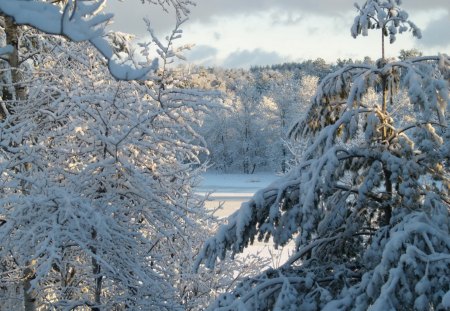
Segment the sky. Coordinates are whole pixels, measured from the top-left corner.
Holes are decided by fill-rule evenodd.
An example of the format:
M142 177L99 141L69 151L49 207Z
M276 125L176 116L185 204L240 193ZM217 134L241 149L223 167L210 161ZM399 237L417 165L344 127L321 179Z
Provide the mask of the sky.
M323 58L328 62L334 62L338 59L362 59L366 56L376 59L381 57L381 36L375 29L366 37L359 36L356 40L349 33L357 10L353 7L354 0L196 0L196 6L191 8L189 19L182 25L183 35L176 44L195 44L185 55L188 63L207 66L218 66L228 68L246 68L257 65L262 66L290 62L299 62L311 59ZM386 47L386 57L397 57L401 49L418 49L426 55L435 55L439 53L450 54L450 0L403 0L402 7L409 13L410 19L422 30L423 38L419 40L408 33L398 36L395 43ZM175 23L174 14L164 12L159 6L145 3L140 0L127 0L123 2L116 0L109 0L106 11L114 13L114 23L110 29L135 34L140 41L147 41L148 37L143 19L145 17L151 21L156 33L162 38L169 34ZM362 6L363 1L355 0Z

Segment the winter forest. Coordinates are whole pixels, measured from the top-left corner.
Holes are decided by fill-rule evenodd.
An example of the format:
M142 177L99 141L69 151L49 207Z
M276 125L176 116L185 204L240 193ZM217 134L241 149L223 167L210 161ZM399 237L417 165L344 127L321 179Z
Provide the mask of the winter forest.
M136 42L131 34L109 30L108 26L116 16L105 11L106 0L0 0L0 311L77 310L81 311L164 310L226 310L230 311L281 310L450 310L450 63L449 50L430 56L415 48L401 51L396 57L386 57L386 52L402 35L422 39L421 30L399 0L357 0L347 27L355 41L376 33L378 57L349 58L328 62L321 58L246 68L192 65L185 56L190 46L179 43L191 12L200 6L189 0L129 0L162 10L174 23L172 32L162 37L149 18L142 23L150 40ZM270 172L278 176L243 201L228 217L218 217L215 212L223 207L222 202L212 209L208 203L213 193L202 193L197 189L208 171L223 179L230 174L252 175ZM260 244L288 250L287 256L275 260L249 248Z

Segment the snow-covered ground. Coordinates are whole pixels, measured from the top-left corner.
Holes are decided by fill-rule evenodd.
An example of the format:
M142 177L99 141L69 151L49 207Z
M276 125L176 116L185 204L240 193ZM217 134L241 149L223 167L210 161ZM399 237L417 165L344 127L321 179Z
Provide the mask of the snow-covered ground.
M209 200L206 204L207 207L213 209L217 207L221 203L223 203L223 209L217 211L215 215L219 217L226 217L230 215L240 207L241 203L251 198L256 191L267 186L277 179L276 175L272 173L258 173L250 175L246 174L228 174L204 173L202 181L197 188L197 193L204 195L210 192Z
M275 181L278 177L275 173L256 173L251 175L241 174L226 174L204 173L202 181L197 188L197 193L203 195L210 192L209 200L206 203L206 208L215 209L222 203L222 208L216 211L215 215L220 218L226 223L226 218L239 208L242 202L249 200L256 191L269 185ZM272 267L276 267L283 263L287 259L289 246L284 249L275 250L270 243L263 243L257 242L245 251L243 255L250 254L258 254L269 259Z
M219 193L242 194L246 194L251 195L258 190L268 185L279 177L273 173L257 173L249 175L250 174L224 174L208 172L202 175L203 179L199 186L197 187L199 192L215 191Z

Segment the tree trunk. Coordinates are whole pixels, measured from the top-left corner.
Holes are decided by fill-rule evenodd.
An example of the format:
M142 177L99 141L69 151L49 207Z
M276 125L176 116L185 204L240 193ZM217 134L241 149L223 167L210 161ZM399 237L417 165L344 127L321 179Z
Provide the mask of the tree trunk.
M21 101L26 100L27 95L26 92L26 88L23 84L23 77L22 73L19 69L20 64L19 53L19 48L20 28L14 22L11 17L5 17L5 22L6 44L13 46L13 51L9 57L9 64L11 68L11 79L14 87L15 93L12 97L16 100L20 100Z
M382 96L382 102L383 124L385 124L382 129L382 144L385 144L385 148L389 148L389 144L387 130L387 125L388 120L384 117L387 115L387 77L383 75L382 78L382 89L383 87ZM388 195L388 199L391 200L392 196L392 188L391 173L386 164L383 164L383 171L384 175L386 192ZM387 205L384 212L385 212L384 216L383 225L389 225L392 213L392 209L391 205Z
M222 162L221 167L223 172L226 173L228 172L228 157L226 144L224 134L223 136L223 132L221 136L221 141L223 149L222 158L223 159Z
M386 123L387 121L385 117L387 114L387 77L383 73L382 78L382 108L383 118L382 123ZM389 199L390 201L392 197L392 182L390 179L391 173L385 164L383 164L383 170L385 181L385 189ZM382 225L389 225L392 214L392 209L391 205L386 205L384 212L384 217ZM384 66L386 62L385 59L385 36L384 34L385 30L385 26L381 27L382 45L382 61L380 67ZM386 144L386 147L389 148L387 138L388 140L387 129L386 125L382 127L382 143Z
M101 300L102 286L102 277L100 274L101 270L100 266L95 258L93 258L92 261L95 284L94 293L94 301L96 306L91 308L92 311L100 311Z
M283 145L282 148L282 160L281 167L282 173L286 173L287 166L286 163L286 158L287 152L285 147Z
M285 173L287 168L286 160L287 152L284 142L282 145L282 160L281 167L282 173ZM284 133L285 132L286 124L285 112L282 109L281 116L281 129Z
M20 65L19 50L20 26L16 25L11 17L4 17L5 24L6 44L13 47L13 52L9 55L8 62L11 69L11 80L14 90L13 94L9 94L9 98L12 102L23 101L27 99L26 88L23 82L23 75L19 68ZM31 281L35 276L34 271L30 268L24 269L22 285L23 289L23 303L25 311L32 311L36 310L36 303L35 294L31 289ZM4 105L5 113L13 113L15 107Z
M244 174L249 174L250 170L249 165L250 167L249 150L249 138L248 127L246 123L245 125L244 138L245 143L244 154L244 161L243 166Z
M34 272L31 268L27 268L24 270L23 279L23 295L24 310L27 311L35 311L36 309L36 301L34 293L31 290L31 280L34 279Z
M100 273L101 273L101 267L95 258L93 256L92 261L92 265L95 284L94 287L94 300L95 306L90 309L93 311L100 311L101 300L102 286L102 281L103 279ZM95 229L92 229L92 233L91 235L93 240L97 239L96 238L97 233ZM92 247L91 246L91 250L95 255L97 251L96 248Z

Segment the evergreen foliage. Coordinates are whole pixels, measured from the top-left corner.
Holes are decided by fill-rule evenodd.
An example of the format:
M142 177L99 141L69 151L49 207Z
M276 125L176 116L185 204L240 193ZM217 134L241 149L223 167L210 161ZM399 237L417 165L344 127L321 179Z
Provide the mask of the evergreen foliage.
M413 58L400 61L393 61L382 58L374 64L350 64L326 76L321 82L306 117L291 129L290 134L293 139L308 142L298 165L285 176L257 194L229 219L205 245L196 265L203 263L212 268L218 258L223 258L227 252L238 253L257 239L267 241L272 238L276 246L282 246L294 239L296 248L290 258L279 269L270 269L241 283L231 292L221 296L209 309L216 310L290 310L294 306L301 310L441 310L447 309L450 290L450 174L449 170L450 150L449 108L450 58L444 55ZM373 27L371 20L378 17L382 30L392 21L394 28L403 27L408 15L398 7L399 1L367 0L355 21L353 35ZM413 108L413 116L395 114L393 108L405 101ZM409 19L406 23L416 36L420 32ZM395 35L394 29L389 29L390 34Z

